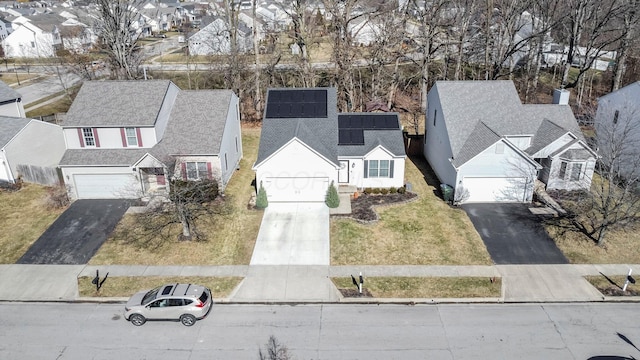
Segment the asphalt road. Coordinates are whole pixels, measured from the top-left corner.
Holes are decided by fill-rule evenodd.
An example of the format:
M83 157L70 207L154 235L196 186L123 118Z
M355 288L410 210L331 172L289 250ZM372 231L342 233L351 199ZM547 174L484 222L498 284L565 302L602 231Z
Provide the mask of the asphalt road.
M461 206L467 213L486 246L489 253L494 263L499 265L510 264L567 264L568 261L549 236L541 225L541 219L528 210L528 204L514 203L490 203L481 204L469 203Z
M57 359L61 360L90 359L258 359L258 352L272 336L288 349L291 359L544 359L617 360L639 358L640 331L636 319L640 304L624 303L610 304L482 305L307 305L289 306L267 305L216 305L209 317L188 328L174 322L155 322L136 327L122 319L123 304L1 303L0 308L0 359Z
M21 264L86 264L93 256L108 237L129 207L128 200L77 200L51 225L17 262Z

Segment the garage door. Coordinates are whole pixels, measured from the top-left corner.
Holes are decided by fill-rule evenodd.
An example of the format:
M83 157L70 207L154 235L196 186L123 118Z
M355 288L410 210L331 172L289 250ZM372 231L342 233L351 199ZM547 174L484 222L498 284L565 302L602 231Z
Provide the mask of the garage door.
M79 199L94 199L117 198L136 198L140 196L139 191L140 187L132 174L75 174L74 179L76 187L76 192Z
M263 185L266 191L269 202L324 202L329 183L328 177L268 177L263 181Z
M524 202L528 200L526 196L526 178L521 178L515 177L511 178L481 177L465 177L463 180L463 186L466 193L464 202Z

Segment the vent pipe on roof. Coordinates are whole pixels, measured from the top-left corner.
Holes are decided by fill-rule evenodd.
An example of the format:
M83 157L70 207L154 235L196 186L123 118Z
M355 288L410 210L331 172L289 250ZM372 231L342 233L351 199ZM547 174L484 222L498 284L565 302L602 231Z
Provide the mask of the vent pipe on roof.
M569 91L565 89L556 89L554 90L553 99L553 104L564 105L568 105L570 96L570 91Z

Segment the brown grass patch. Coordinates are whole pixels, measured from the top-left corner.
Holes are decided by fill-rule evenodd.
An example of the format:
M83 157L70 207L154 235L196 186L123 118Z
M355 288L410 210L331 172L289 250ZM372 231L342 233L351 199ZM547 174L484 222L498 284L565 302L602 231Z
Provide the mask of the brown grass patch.
M570 262L576 264L619 264L630 263L635 264L640 263L640 229L636 228L632 228L625 230L619 230L607 232L605 246L600 247L591 239L582 233L551 225L545 227L551 237Z
M213 216L210 221L201 225L198 230L207 236L208 241L179 242L172 239L168 241L159 236L155 239L138 240L127 237L128 230L135 229L135 217L131 215L125 216L111 236L89 262L94 265L113 264L172 265L236 265L249 263L262 218L263 212L246 209L253 190L251 183L256 176L251 167L257 157L260 128L250 127L243 127L243 145L244 157L241 161L240 168L232 177L225 191L226 200L229 204L231 209L230 213ZM173 231L176 235L180 233L180 228L176 227Z
M47 193L47 188L40 185L25 183L21 189L16 191L8 191L0 190L0 236L0 263L7 264L15 263L58 217L65 209L49 209L45 206Z
M390 206L377 210L381 220L371 225L363 225L347 219L331 219L331 265L365 264L370 265L491 265L490 257L482 241L465 212L461 209L449 206L436 195L438 186L432 171L422 157L412 157L406 160L405 173L406 180L412 185L412 191L418 195L419 199L410 203Z
M365 279L363 286L372 297L379 298L460 298L501 297L501 279L497 278L492 282L490 278L470 277L370 277ZM349 289L356 290L351 278L333 278L332 280L339 289Z
M148 277L108 277L101 287L99 292L96 292L96 286L92 283L93 277L78 277L78 283L79 293L81 297L129 297L138 292L147 289L151 289L169 283L189 283L202 285L210 289L214 298L227 298L243 278L237 277L170 277L150 276Z
M585 276L585 279L591 283L596 288L605 296L640 296L640 287L637 283L628 285L626 292L622 292L622 289L626 280L626 276L622 275L608 276L601 275L599 276Z

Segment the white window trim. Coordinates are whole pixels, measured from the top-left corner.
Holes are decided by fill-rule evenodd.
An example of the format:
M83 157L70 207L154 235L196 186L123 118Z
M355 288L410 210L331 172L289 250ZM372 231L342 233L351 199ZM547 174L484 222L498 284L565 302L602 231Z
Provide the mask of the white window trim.
M185 162L185 167L187 180L193 181L205 179L208 179L208 169L207 162L203 161L189 161ZM196 178L190 177L189 165L192 164L195 166ZM204 174L201 174L201 172L198 167L198 164L204 164Z
M125 128L125 134L126 142L128 147L137 147L138 145L137 133L136 128ZM128 133L129 130L133 131L133 135L131 137ZM135 142L131 142L130 139L132 137Z

